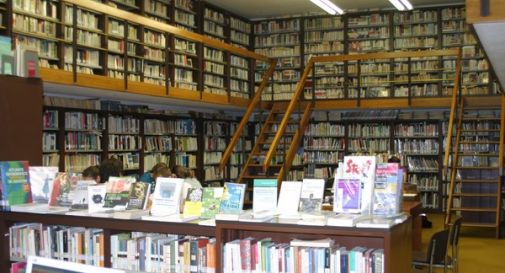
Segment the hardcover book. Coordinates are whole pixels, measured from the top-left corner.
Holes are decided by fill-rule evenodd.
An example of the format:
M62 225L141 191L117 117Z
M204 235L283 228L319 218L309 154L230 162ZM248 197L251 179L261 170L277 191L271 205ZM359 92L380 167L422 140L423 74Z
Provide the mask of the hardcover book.
M224 189L223 187L205 187L207 188L203 188L202 199L202 209L201 218L206 219L211 219L215 217L215 216L219 211L221 199Z
M43 203L48 204L50 196L50 191L52 188L54 180L58 171L58 167L47 167L33 166L29 166L29 172L30 184L32 196L32 203Z
M277 179L254 179L253 184L254 185L253 192L253 213L266 212L270 212L275 213L277 205Z
M339 213L345 212L346 213L357 213L361 212L361 181L358 179L351 179L335 178L334 187L334 202L333 211Z
M4 203L3 205L7 207L11 205L23 204L27 203L31 203L31 193L29 181L29 175L28 168L29 164L28 161L0 161L0 177L1 193L2 199Z
M182 187L184 180L179 178L167 178L159 177L156 182L155 190L153 194L152 200L151 215L156 216L165 216L175 214L179 214L180 210L180 203L181 193Z
M125 210L127 206L129 201L131 188L133 183L135 182L135 178L129 177L110 177L108 182L106 184L106 193L104 201L104 207L115 210Z
M302 213L316 213L321 211L322 204L324 192L324 187L325 183L324 179L303 179L302 188L300 199L299 207L298 211Z
M402 194L402 187L403 171L399 167L397 163L383 163L377 165L375 180L373 207L373 215L394 215L400 213L400 202Z
M224 186L223 194L221 200L219 214L226 214L239 215L242 210L244 199L245 194L246 184L242 184L226 182Z
M138 181L133 183L130 191L128 204L127 207L128 210L139 209L137 210L142 210L146 209L149 197L151 184L149 183L142 182Z
M187 196L185 200L183 212L184 217L185 216L197 216L199 217L202 213L202 202L203 188L190 188L188 191Z
M302 186L302 182L296 181L282 181L281 186L277 208L277 213L282 216L285 215L298 215L298 208Z
M373 191L375 176L376 158L373 156L345 156L343 164L342 172L339 178L350 179L359 179L361 182L361 213L368 214L372 214L372 205Z

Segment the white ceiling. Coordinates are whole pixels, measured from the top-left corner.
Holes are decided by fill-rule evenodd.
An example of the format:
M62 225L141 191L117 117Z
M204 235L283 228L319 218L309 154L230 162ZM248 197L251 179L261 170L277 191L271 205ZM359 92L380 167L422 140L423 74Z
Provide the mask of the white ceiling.
M258 19L272 17L276 17L296 15L313 15L326 14L321 9L308 0L205 0L208 2L231 12L250 19ZM394 7L390 4L388 0L330 0L347 12L367 10L370 9L393 9ZM437 6L451 4L463 4L465 0L410 0L414 7L431 6Z

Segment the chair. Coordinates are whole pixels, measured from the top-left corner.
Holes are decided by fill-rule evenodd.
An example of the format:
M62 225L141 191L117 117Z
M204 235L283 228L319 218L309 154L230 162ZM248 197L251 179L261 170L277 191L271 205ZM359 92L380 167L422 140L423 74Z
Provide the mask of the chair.
M420 267L427 268L429 273L433 273L433 269L436 267L443 267L445 272L447 272L447 257L449 237L449 229L444 229L433 234L430 240L429 245L427 251L424 255L419 255L413 259L412 264L414 268Z
M462 218L463 217L459 216L454 221L451 226L449 237L449 244L451 247L451 256L447 256L447 262L448 268L450 268L454 273L458 273L459 269L458 267L459 245L459 236L462 222Z

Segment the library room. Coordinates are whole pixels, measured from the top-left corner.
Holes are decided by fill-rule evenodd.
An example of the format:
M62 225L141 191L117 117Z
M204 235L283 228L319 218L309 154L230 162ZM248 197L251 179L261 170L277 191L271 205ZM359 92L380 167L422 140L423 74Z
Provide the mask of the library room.
M502 273L505 230L505 52L505 0L142 0L0 0L0 247L0 273L327 273L407 273L411 272Z

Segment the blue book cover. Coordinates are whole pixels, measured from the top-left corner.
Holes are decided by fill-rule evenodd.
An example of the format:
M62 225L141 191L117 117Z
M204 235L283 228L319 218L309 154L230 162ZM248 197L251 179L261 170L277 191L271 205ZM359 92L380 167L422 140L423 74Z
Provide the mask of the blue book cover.
M3 201L3 205L7 207L13 205L31 203L31 191L29 181L29 176L28 169L29 165L28 161L1 161L0 164L1 196Z
M242 210L244 199L246 184L230 183L226 181L224 188L220 204L220 213L225 214L240 214Z

